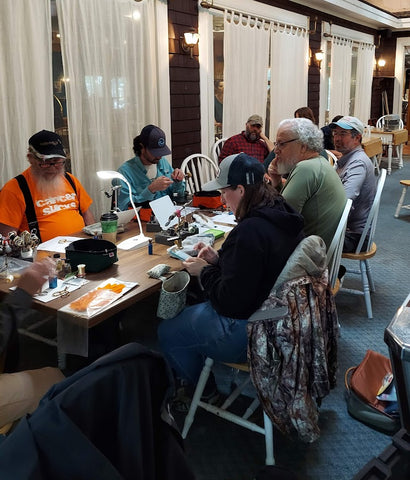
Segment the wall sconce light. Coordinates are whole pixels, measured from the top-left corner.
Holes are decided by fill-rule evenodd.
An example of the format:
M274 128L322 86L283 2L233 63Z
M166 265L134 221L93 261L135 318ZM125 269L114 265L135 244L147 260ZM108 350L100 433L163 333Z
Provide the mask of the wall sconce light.
M193 55L193 49L196 44L198 44L199 40L199 34L192 31L188 32L185 32L183 36L181 37L180 38L180 43L182 50L186 53L190 53L191 59Z
M319 70L321 67L321 63L324 58L324 52L321 50L317 50L313 55L311 52L310 59L310 66L314 66L318 68Z
M375 71L378 76L381 72L381 70L386 64L386 60L382 58L380 58L376 60L375 65Z

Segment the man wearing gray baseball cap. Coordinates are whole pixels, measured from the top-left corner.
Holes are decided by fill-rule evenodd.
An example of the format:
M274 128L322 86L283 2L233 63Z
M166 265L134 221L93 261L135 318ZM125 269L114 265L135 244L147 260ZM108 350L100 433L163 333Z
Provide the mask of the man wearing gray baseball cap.
M336 170L341 180L345 190L347 198L353 199L352 207L348 219L343 250L345 252L353 252L355 251L372 205L376 191L376 179L374 171L374 167L371 161L364 151L361 143L364 130L364 125L358 118L350 116L345 116L330 125L333 131L335 149L343 154L338 161ZM363 246L364 251L367 247L367 242Z

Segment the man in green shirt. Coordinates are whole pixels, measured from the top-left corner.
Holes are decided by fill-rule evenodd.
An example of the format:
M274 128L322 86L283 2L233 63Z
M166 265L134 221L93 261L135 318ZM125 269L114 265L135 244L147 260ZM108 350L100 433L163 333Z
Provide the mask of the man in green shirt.
M304 230L306 235L318 235L324 240L328 249L336 230L346 202L346 195L339 177L331 165L319 153L323 148L323 134L316 125L306 118L284 119L279 125L274 149L276 156L269 166L268 171L269 179L274 186L281 189L281 193L287 202L304 217L305 225ZM289 175L282 187L282 175Z

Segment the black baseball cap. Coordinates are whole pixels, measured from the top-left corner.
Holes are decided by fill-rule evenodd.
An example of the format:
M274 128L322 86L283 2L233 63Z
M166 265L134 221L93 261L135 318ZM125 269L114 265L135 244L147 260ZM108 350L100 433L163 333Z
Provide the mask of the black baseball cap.
M57 157L66 158L61 137L56 133L51 131L43 130L30 137L28 144L38 153L46 158L50 158Z
M141 132L139 138L140 143L155 157L160 157L171 154L171 151L166 144L165 132L158 127L150 124L144 127Z

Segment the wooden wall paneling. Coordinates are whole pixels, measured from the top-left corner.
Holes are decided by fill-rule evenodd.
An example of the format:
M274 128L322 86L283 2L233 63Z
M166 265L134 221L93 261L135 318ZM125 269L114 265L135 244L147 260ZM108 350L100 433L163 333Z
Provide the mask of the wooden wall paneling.
M174 167L180 166L184 158L191 154L200 152L201 145L200 130L200 98L199 75L198 46L194 48L192 57L181 49L180 38L184 32L194 28L197 32L198 26L198 10L196 0L173 0L168 3L169 39L170 87L171 115L172 158Z

